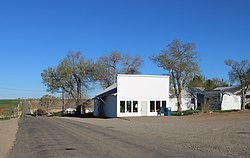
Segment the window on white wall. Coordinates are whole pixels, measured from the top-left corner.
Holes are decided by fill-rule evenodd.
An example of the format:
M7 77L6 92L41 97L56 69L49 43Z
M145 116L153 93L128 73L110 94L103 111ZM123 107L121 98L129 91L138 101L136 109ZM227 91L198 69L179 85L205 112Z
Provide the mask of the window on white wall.
M138 101L133 101L133 112L138 112Z
M156 111L159 112L160 110L160 106L161 102L160 101L156 101Z
M166 101L162 101L162 107L165 108L166 108Z
M120 111L121 113L125 113L125 101L120 101Z
M127 112L132 112L132 106L131 103L132 105L131 101L127 101Z
M150 112L155 112L155 101L150 101Z

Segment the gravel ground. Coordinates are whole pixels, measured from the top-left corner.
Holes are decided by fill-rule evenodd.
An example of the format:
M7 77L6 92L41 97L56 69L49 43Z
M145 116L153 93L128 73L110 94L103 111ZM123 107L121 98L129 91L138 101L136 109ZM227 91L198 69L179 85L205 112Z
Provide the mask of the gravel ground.
M0 157L6 157L7 153L9 152L13 145L16 138L16 134L18 129L18 118L13 118L9 120L6 120L0 121Z
M219 113L207 114L199 114L190 116L176 117L148 117L126 118L103 119L93 118L87 118L35 117L27 116L19 120L19 128L15 145L9 154L9 158L22 157L30 158L33 157L43 158L48 157L221 157L250 157L250 111L236 112L217 114ZM6 152L10 149L15 136L14 128L17 127L18 120L11 119L10 122L0 122L1 127L0 132L1 139L0 144L2 151L8 144L8 148L0 157L4 156Z
M220 157L250 157L250 111L240 112L203 114L199 114L190 116L174 117L149 117L127 118L102 119L94 118L85 119L81 118L62 118L65 119L69 119L115 130L132 135L142 137L149 141L157 140L162 145L166 147L170 145L177 151L185 150L195 154L196 153L203 153L204 155L211 154Z

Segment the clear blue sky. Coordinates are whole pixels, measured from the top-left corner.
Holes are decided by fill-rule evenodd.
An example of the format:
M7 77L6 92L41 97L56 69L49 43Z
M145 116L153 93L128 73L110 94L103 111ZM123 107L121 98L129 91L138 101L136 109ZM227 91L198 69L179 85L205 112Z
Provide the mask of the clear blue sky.
M161 53L159 52L167 47L164 47L174 39L180 39L184 42L192 42L196 44L197 50L200 54L200 63L201 71L207 78L218 77L228 79L227 73L231 69L224 64L224 60L229 58L237 60L249 59L250 53L250 0L5 0L1 0L0 6L0 98L15 98L40 97L46 92L46 88L41 82L41 71L49 66L56 66L60 60L64 58L69 51L81 51L85 57L95 59L104 54L108 54L114 50L117 50L125 54L137 54L142 56L145 61L141 70L142 74L161 74L165 72L161 69L156 67L149 59L151 55ZM91 96L98 90L92 90L89 95Z

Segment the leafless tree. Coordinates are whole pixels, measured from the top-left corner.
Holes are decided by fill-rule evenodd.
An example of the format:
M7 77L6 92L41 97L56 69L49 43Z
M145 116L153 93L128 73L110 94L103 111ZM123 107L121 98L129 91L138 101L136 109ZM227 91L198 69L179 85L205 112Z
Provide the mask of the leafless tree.
M169 71L171 77L172 83L174 89L174 93L177 99L178 103L178 111L182 112L182 91L191 78L192 80L194 76L198 74L199 70L197 54L199 54L193 49L195 49L195 45L191 43L183 43L182 44L180 40L174 40L166 47L168 48L158 55L155 55L151 57L151 61L152 60L156 63L158 67L162 67L165 70Z
M106 88L117 82L116 80L117 78L117 74L120 73L131 74L135 74L139 73L139 69L141 65L142 61L140 57L139 56L135 57L132 57L128 55L124 55L117 51L115 51L111 53L112 54L102 56L96 61L95 68L94 79L95 81L99 81L102 87L105 88Z
M250 79L249 75L250 71L250 64L248 60L243 60L239 62L235 61L236 60L229 59L224 61L226 65L230 66L233 69L228 73L230 81L233 83L235 82L238 83L241 89L241 99L242 97L241 105L241 109L244 110L245 110L246 102L246 94L247 92L250 88Z

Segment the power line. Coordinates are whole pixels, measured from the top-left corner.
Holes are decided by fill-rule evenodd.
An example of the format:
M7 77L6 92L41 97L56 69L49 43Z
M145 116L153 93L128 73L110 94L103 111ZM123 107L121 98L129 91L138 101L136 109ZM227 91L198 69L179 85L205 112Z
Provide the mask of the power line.
M7 90L15 91L19 91L32 92L44 92L46 91L37 90L23 89L9 88L4 87L0 87L0 89Z

